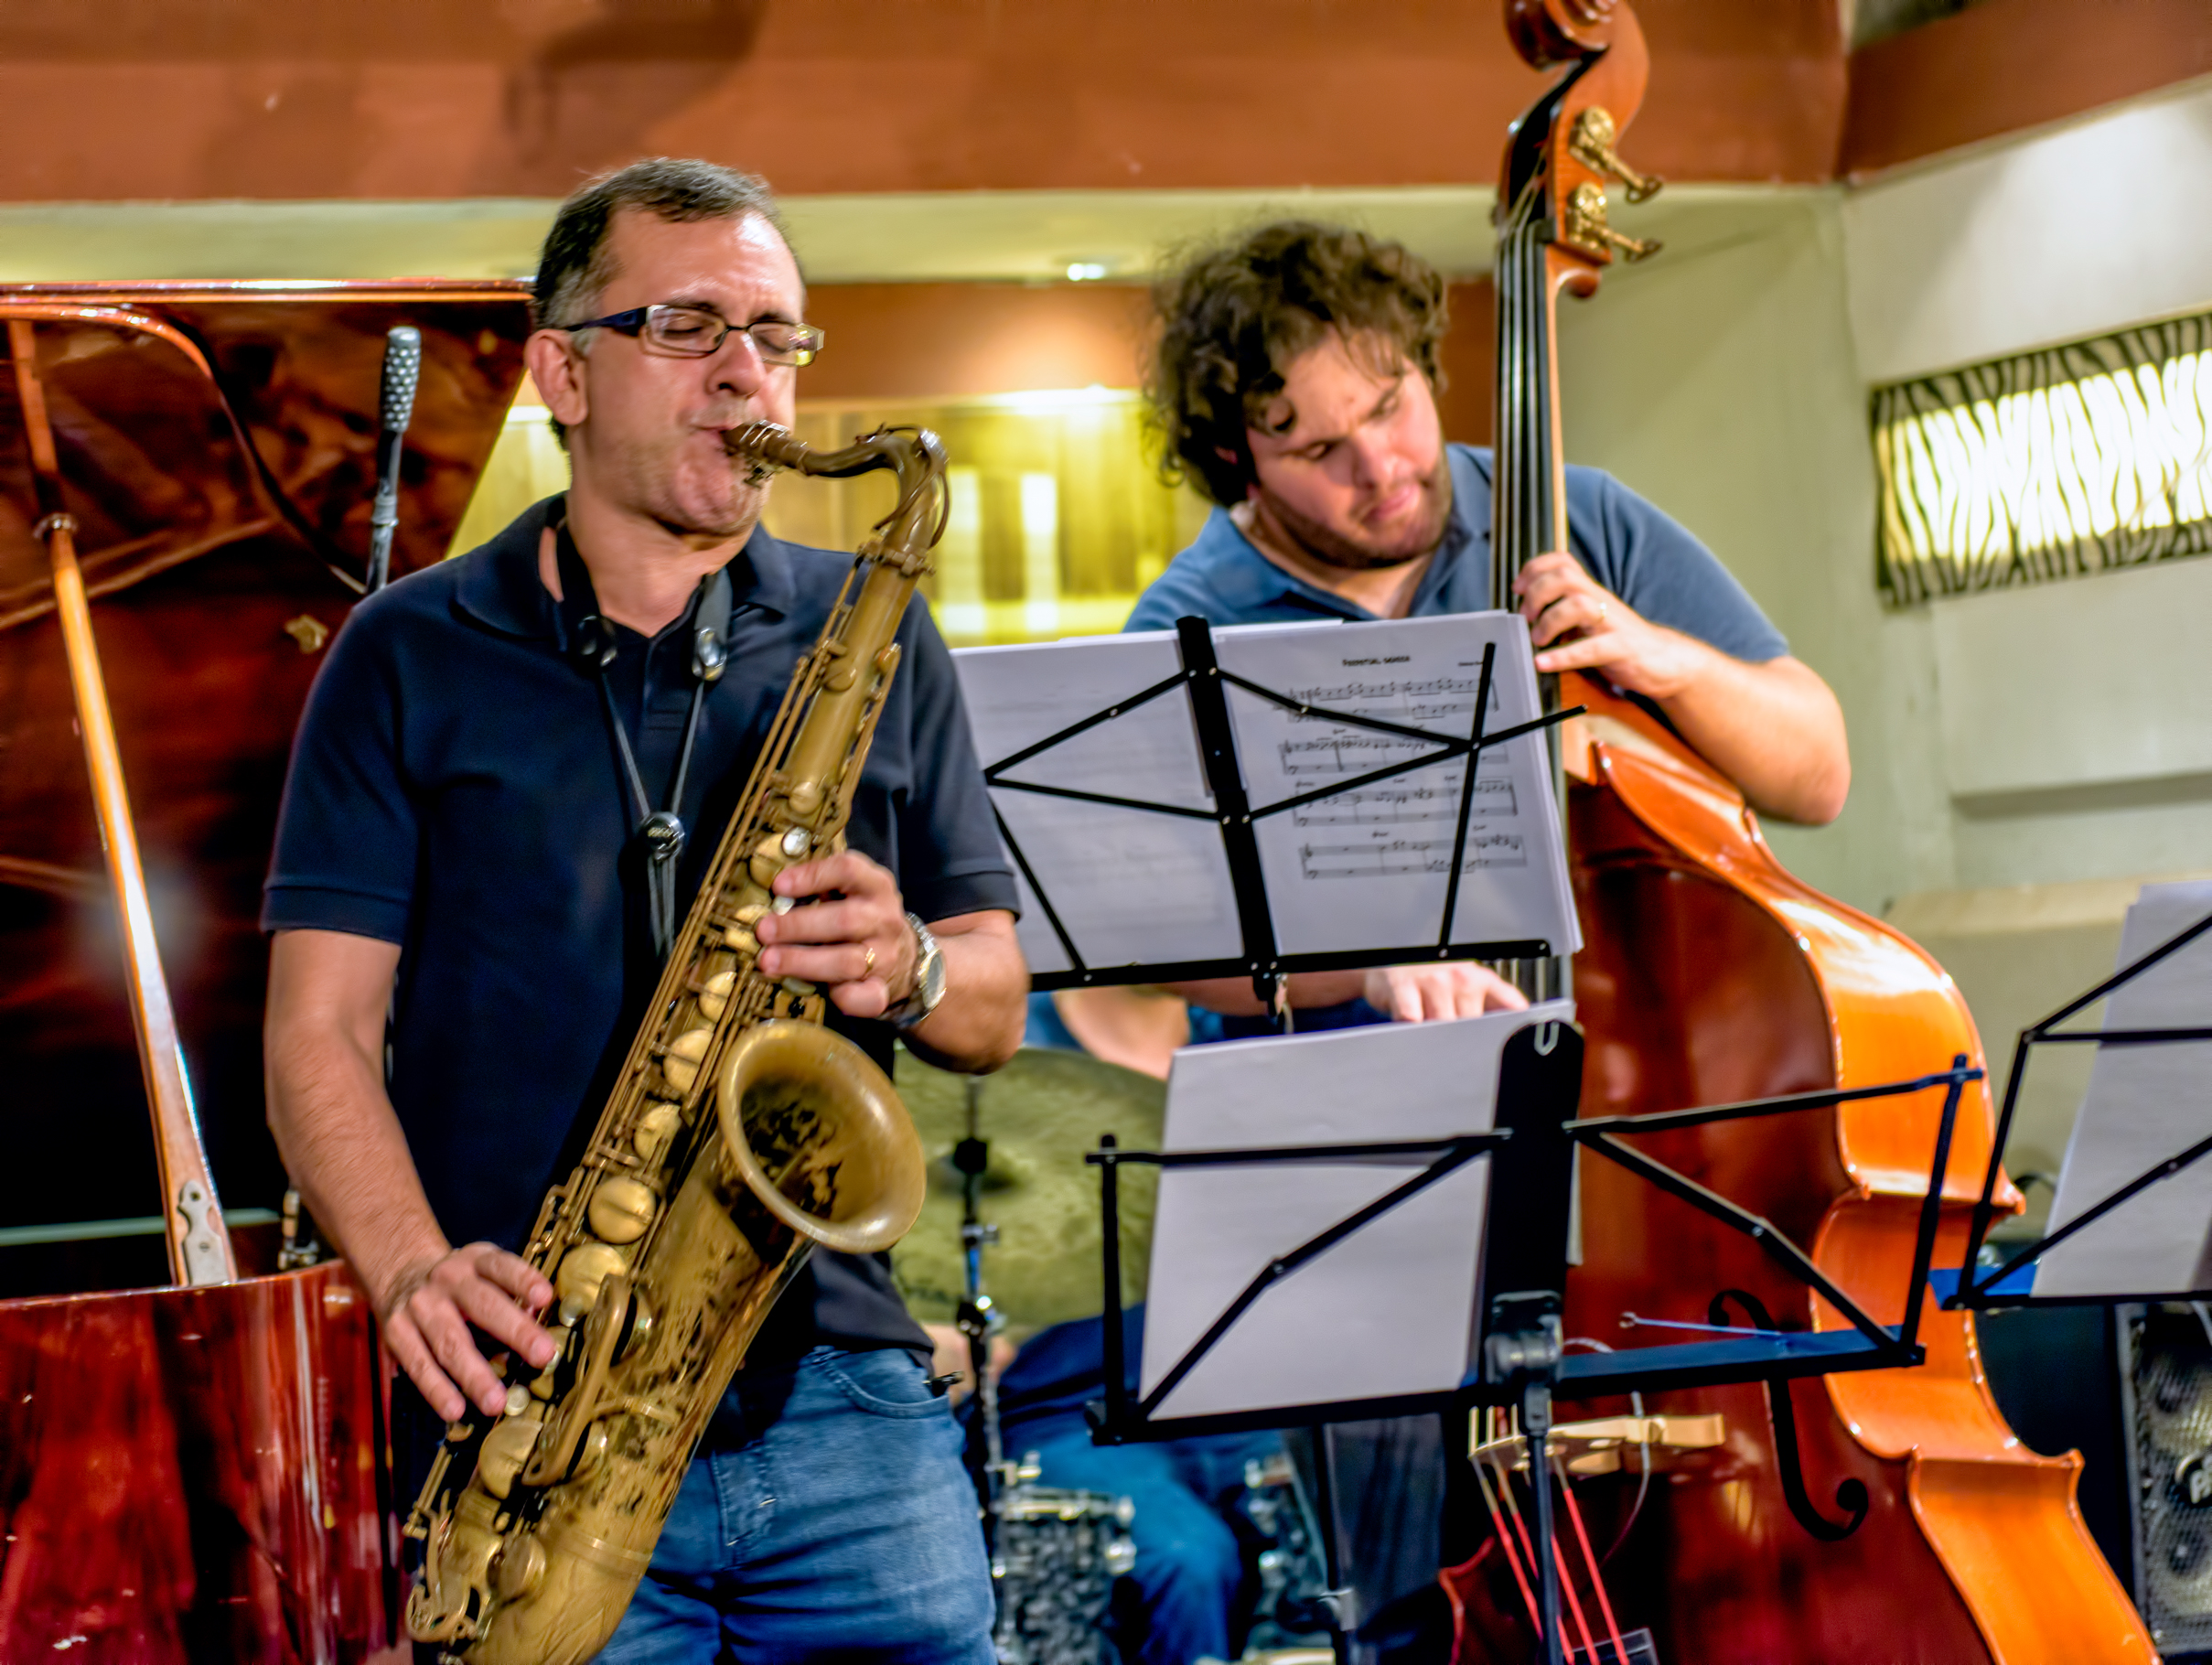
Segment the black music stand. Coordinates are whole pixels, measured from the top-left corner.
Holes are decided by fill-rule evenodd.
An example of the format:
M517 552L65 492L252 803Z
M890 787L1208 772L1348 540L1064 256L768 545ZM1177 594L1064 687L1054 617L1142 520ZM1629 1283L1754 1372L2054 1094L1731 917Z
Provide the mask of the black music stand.
M1917 1365L1926 1357L1917 1337L1939 1218L1941 1188L1964 1087L1983 1075L1959 1055L1949 1069L1905 1081L1652 1114L1576 1120L1584 1047L1573 1026L1540 1022L1510 1037L1501 1058L1493 1130L1420 1142L1151 1153L1121 1150L1110 1135L1085 1160L1101 1168L1106 1396L1089 1409L1097 1443L1114 1444L1511 1404L1520 1409L1532 1477L1545 1475L1552 1402L1727 1382L1785 1383L1797 1377ZM1298 1404L1217 1415L1164 1418L1154 1413L1267 1289L1455 1170L1480 1158L1493 1165L1468 1371L1458 1384L1431 1393ZM1937 1090L1946 1090L1900 1325L1882 1326L1771 1223L1619 1141L1640 1134ZM1357 1162L1403 1162L1420 1170L1404 1183L1268 1263L1147 1395L1131 1395L1122 1327L1118 1168L1131 1163L1167 1169ZM1724 1338L1592 1355L1563 1353L1559 1317L1565 1281L1573 1152L1579 1144L1757 1241L1792 1277L1820 1293L1850 1327L1808 1333L1778 1331L1756 1299L1738 1290L1716 1294L1704 1328L1726 1332L1730 1300L1744 1309L1749 1327ZM1792 1511L1813 1535L1834 1541L1855 1531L1871 1505L1862 1483L1844 1481L1835 1499L1851 1518L1842 1524L1820 1516L1805 1492L1788 1393L1770 1392L1781 1481ZM1560 1591L1548 1484L1533 1485L1541 1635L1548 1665L1561 1665ZM1317 1488L1338 1659L1347 1635L1325 1439Z
M1934 1285L1947 1309L1983 1310L2087 1305L2122 1305L2197 1302L2212 1298L2212 1288L2151 1294L2110 1293L2040 1295L2033 1293L2035 1264L2052 1250L2145 1191L2212 1155L2212 1135L2200 1139L2131 1178L2048 1235L1978 1277L1975 1273L1996 1216L1994 1196L2024 1076L2036 1047L2067 1044L2127 1047L2212 1041L2212 1026L2121 1029L2060 1030L2059 1026L2180 951L2212 929L2210 914L2116 971L2112 975L2019 1033L1984 1178L1962 1266L1932 1273Z
M1221 669L1207 621L1186 616L1176 625L1182 668L1175 674L983 767L988 787L1151 813L1214 822L1219 828L1233 890L1242 951L1236 958L1110 966L1088 965L1026 851L1001 816L1000 834L1068 961L1069 970L1032 973L1032 988L1041 990L1250 976L1262 1004L1272 1008L1279 979L1298 972L1357 969L1417 961L1539 959L1563 947L1541 940L1452 941L1481 752L1558 724L1584 708L1562 709L1490 734L1483 729L1493 684L1496 644L1484 645L1471 732L1463 739L1363 714L1319 706ZM1453 845L1437 937L1431 942L1326 952L1280 953L1253 822L1461 757L1466 758ZM1213 809L1207 810L1025 781L1008 772L1085 732L1166 695L1187 689ZM1249 800L1225 691L1231 686L1303 716L1322 717L1432 747L1422 755L1255 808Z

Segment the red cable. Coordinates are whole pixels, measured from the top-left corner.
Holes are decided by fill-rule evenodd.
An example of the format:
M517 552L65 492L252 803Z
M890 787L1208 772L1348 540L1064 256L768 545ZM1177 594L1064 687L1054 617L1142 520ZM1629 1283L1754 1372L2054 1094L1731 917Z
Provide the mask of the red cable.
M1541 1618L1539 1606L1505 1525L1499 1508L1484 1470L1483 1459L1476 1457L1473 1464L1488 1511L1492 1518L1497 1541L1503 1552L1533 1623L1541 1630Z
M1590 1576L1594 1592L1614 1653L1616 1665L1629 1665L1625 1644L1610 1603L1601 1570L1594 1555L1588 1536L1570 1484L1562 1471L1561 1480L1568 1512Z
M1504 1487L1506 1505L1511 1516L1532 1576L1538 1573L1539 1564L1525 1521L1509 1484ZM1576 1627L1581 1633L1593 1665L1597 1665L1595 1645L1569 1578L1562 1576L1559 1582ZM1555 1533L1551 1546L1554 1567L1563 1573L1559 1554L1559 1548ZM1530 1605L1541 1640L1542 1634L1541 1610L1531 1599ZM1563 1649L1571 1661L1575 1650L1569 1642Z

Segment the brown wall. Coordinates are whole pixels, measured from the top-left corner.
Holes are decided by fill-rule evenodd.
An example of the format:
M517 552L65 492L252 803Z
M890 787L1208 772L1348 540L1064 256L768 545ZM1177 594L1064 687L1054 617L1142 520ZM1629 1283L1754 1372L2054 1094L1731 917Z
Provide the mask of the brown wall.
M809 294L808 317L826 329L828 346L819 360L800 373L799 394L805 401L951 399L988 393L1140 384L1151 317L1146 290L1129 285L816 285ZM1453 327L1443 351L1447 381L1439 404L1449 438L1486 444L1490 432L1491 368L1495 360L1492 288L1487 279L1451 287Z
M1854 55L1851 65L1849 113L1839 172L1854 177L1946 150L2056 121L2198 75L2212 73L2212 0L1991 0L1953 16L1872 46Z
M1359 186L1486 181L1493 177L1507 123L1544 84L1509 51L1494 0L13 0L0 11L0 200L561 196L585 173L648 154L699 154L763 171L786 193L1039 188ZM1845 87L1834 0L1641 0L1653 55L1653 94L1626 148L1643 166L1681 179L1812 180L1828 176L1840 134Z

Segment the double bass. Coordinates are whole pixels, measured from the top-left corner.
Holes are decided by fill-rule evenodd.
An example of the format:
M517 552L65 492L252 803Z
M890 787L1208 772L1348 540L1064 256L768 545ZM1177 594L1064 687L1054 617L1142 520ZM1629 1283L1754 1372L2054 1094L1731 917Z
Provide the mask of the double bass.
M381 1423L383 1371L370 1305L340 1262L276 1272L271 1214L285 1181L263 1125L260 1033L267 952L257 917L292 731L324 648L361 590L375 535L381 361L389 326L419 329L423 368L399 480L397 572L437 561L456 532L519 381L528 308L520 284L393 282L351 285L186 283L0 286L0 1073L14 1176L0 1219L0 1656L160 1665L206 1660L337 1665L386 1653L398 1634L397 1567Z
M1617 1633L1649 1628L1664 1665L2148 1665L2153 1641L2086 1531L2074 1498L2081 1458L2035 1455L2006 1426L1982 1374L1970 1316L1927 1310L1920 1367L1644 1396L1642 1413L1721 1427L1719 1443L1671 1452L1640 1488L1632 1457L1619 1479L1579 1485ZM1562 737L1571 866L1585 946L1572 963L1572 991L1587 1045L1582 1116L1623 1115L1916 1079L1982 1052L1959 991L1928 954L1881 921L1817 893L1780 866L1741 794L1647 705L1588 674L1559 678L1558 704L1587 707ZM1647 47L1627 0L1506 0L1507 30L1530 66L1563 71L1512 130L1499 182L1494 545L1498 607L1523 564L1569 546L1554 345L1558 296L1588 297L1613 260L1652 251L1608 223L1608 184L1638 199L1656 189L1616 150L1645 92ZM1900 1320L1942 1103L1935 1090L1792 1115L1681 1129L1640 1142L1648 1154L1773 1222L1882 1324ZM1624 1314L1683 1326L1836 1329L1843 1318L1750 1241L1607 1162L1581 1164L1581 1257L1567 1275L1565 1335L1625 1348ZM1493 1555L1447 1572L1461 1665L1528 1658L1535 1634ZM1985 1083L1964 1102L1942 1187L1937 1265L1958 1263L1993 1134ZM1562 1418L1599 1417L1628 1405L1562 1403Z

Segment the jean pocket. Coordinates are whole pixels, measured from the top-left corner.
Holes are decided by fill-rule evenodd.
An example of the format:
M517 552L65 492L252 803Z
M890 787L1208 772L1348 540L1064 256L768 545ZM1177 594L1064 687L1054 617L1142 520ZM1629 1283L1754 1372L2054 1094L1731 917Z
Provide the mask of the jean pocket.
M837 1354L821 1360L821 1368L857 1409L879 1416L906 1419L949 1415L948 1401L929 1391L926 1370L912 1356L896 1348Z

